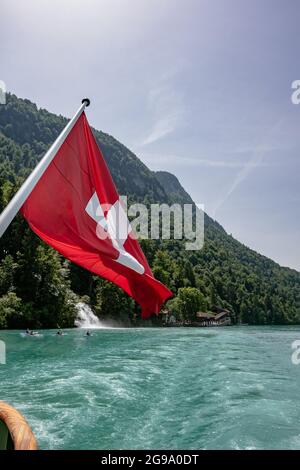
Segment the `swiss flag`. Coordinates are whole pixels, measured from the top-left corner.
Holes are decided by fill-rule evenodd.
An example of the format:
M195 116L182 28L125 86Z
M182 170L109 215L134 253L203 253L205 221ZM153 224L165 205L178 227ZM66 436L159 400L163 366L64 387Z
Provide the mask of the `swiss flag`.
M154 278L150 268L137 240L133 236L126 214L107 166L95 140L84 113L82 113L52 161L21 208L21 212L28 222L31 228L38 236L68 259L94 273L118 285L141 305L143 319L154 313L158 314L163 302L172 295L170 290Z

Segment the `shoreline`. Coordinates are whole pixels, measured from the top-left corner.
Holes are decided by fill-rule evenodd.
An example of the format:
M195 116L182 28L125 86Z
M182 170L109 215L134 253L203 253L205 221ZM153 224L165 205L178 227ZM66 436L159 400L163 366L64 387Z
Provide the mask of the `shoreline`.
M300 327L300 323L295 324L242 324L220 325L199 326L193 325L149 325L145 326L139 325L114 325L116 326L109 325L102 327L95 328L95 327L67 327L59 329L62 331L84 331L88 330L93 331L110 330L127 329L125 330L136 329L163 329L172 328L170 329L178 328L200 329L207 328L218 328L231 327L235 328L246 327L286 327ZM52 328L44 327L38 328L39 327L30 329L33 331L50 331L57 332L59 328ZM23 328L7 328L5 329L0 329L0 333L2 332L17 331L22 333L27 330Z

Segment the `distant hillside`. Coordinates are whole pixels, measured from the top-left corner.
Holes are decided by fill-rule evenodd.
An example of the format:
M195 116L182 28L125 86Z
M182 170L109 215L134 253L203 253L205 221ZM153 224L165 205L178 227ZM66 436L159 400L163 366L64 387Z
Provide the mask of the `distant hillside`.
M227 234L221 226L206 215L205 220L205 247L199 252L186 252L182 241L143 241L142 245L157 278L168 285L176 295L168 304L177 316L185 317L193 315L196 307L206 310L217 304L232 310L234 320L250 323L300 323L300 274L293 270L281 267L271 260L254 252ZM74 306L78 299L84 297L100 317L112 317L126 322L136 318L138 311L131 300L117 288L68 262L40 241L28 228L24 220L19 215L0 242L0 327L31 325L54 326L58 323L71 326L75 313ZM8 94L6 106L0 105L0 208L3 208L21 182L36 164L67 122L65 118L39 108L33 103ZM129 195L129 201L169 203L192 203L191 198L174 175L164 171L152 172L128 149L110 135L95 130L94 132L120 193ZM190 309L184 310L184 305L191 305Z
M155 174L156 178L167 194L170 201L174 201L176 203L182 204L189 203L193 203L192 199L188 193L184 190L176 176L168 172L164 171L156 171Z

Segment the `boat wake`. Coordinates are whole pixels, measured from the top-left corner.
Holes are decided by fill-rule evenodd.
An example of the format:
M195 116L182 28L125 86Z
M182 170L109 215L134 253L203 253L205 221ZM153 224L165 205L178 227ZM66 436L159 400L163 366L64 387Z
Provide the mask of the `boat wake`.
M37 338L38 337L43 337L43 334L34 332L33 334L25 333L27 332L23 333L25 332L21 333L20 332L20 336L25 337Z

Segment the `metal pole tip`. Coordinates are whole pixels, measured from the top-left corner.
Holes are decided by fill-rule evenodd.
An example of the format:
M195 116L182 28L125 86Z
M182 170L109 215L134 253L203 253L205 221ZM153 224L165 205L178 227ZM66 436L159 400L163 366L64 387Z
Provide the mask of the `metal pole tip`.
M83 100L82 98L82 103L86 103L86 107L88 107L90 104L90 100L88 98L84 98Z

